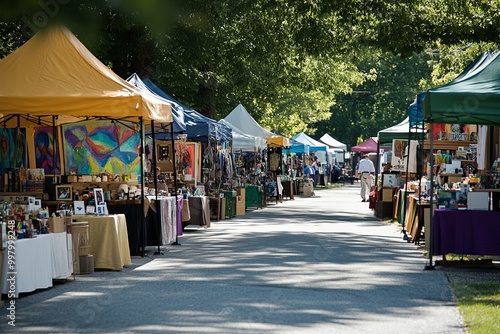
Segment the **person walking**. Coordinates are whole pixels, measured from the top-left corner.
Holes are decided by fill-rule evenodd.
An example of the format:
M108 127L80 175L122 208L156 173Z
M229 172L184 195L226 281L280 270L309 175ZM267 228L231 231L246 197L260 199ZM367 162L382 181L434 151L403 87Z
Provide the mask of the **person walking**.
M319 172L320 164L321 164L317 157L318 156L314 156L313 158L313 162L312 162L311 166L314 172L313 181L314 179L314 185L317 185L319 176Z
M368 202L369 194L371 190L372 180L372 176L375 172L374 163L369 159L367 154L365 154L362 159L359 163L358 168L358 172L361 184L361 194L362 202Z

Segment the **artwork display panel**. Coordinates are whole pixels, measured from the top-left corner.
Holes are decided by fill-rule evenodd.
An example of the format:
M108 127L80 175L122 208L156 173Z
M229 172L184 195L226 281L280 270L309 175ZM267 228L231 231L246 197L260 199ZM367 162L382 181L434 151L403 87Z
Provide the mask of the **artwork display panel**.
M22 128L12 129L4 128L0 128L0 173L5 173L9 169L14 168L27 167L26 158L27 153L26 129Z
M36 168L40 168L44 169L46 175L54 174L58 175L61 174L60 161L60 152L58 138L58 130L53 127L39 127L34 129L34 141L36 165Z
M65 171L69 175L71 170L76 168L79 175L88 175L106 172L113 174L135 173L140 175L140 166L141 162L140 149L140 136L138 126L131 124L124 124L107 120L95 120L69 124L62 125L63 131L64 145Z

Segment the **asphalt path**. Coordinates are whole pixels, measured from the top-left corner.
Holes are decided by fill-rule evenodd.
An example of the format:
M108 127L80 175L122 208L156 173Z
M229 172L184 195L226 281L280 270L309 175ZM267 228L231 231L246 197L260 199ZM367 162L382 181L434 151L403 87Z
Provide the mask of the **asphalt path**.
M304 333L466 333L451 292L446 274L439 270L424 270L428 261L414 244L405 242L397 225L379 221L359 196L359 184L339 188L318 190L315 197L284 201L259 210L247 211L246 215L212 223L210 228L188 226L179 241L181 246L162 246L163 255L153 255L154 247L146 258L133 257L132 265L121 271L97 271L93 274L76 276L76 280L23 296L15 301L16 327L9 326L6 308L1 309L0 333Z

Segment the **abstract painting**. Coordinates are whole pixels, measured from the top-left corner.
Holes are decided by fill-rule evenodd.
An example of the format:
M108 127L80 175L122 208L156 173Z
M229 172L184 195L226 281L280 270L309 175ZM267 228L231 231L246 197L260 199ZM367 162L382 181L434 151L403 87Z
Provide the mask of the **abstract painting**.
M11 168L27 167L26 164L26 129L22 128L10 129L4 128L0 128L0 173L4 173Z
M124 124L107 120L98 120L96 121L88 121L71 124L66 124L62 126L63 130L65 166L66 174L69 174L71 168L77 168L79 174L84 175L97 174L105 172L112 174L122 174L135 173L140 174L140 135L138 131L139 126L131 124Z
M54 129L53 127L41 127L35 128L34 135L34 141L36 164L36 168L41 168L45 170L45 175L56 174L61 174L60 165L60 152L58 140L58 129Z

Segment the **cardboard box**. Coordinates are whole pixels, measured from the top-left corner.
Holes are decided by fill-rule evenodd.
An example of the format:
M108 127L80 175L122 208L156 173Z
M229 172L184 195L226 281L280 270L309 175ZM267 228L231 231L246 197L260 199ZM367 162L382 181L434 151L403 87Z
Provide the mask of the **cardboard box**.
M245 203L246 201L246 189L244 188L237 188L237 195L241 197L242 202Z
M393 201L394 193L394 188L383 188L382 191L382 201L385 202L391 202Z
M49 217L48 221L48 225L50 229L50 233L59 233L66 232L66 226L64 217Z
M74 182L78 182L78 176L76 175L68 175L67 178L67 182L70 183Z
M237 196L236 207L236 216L246 215L245 214L245 202L242 198L242 196Z

